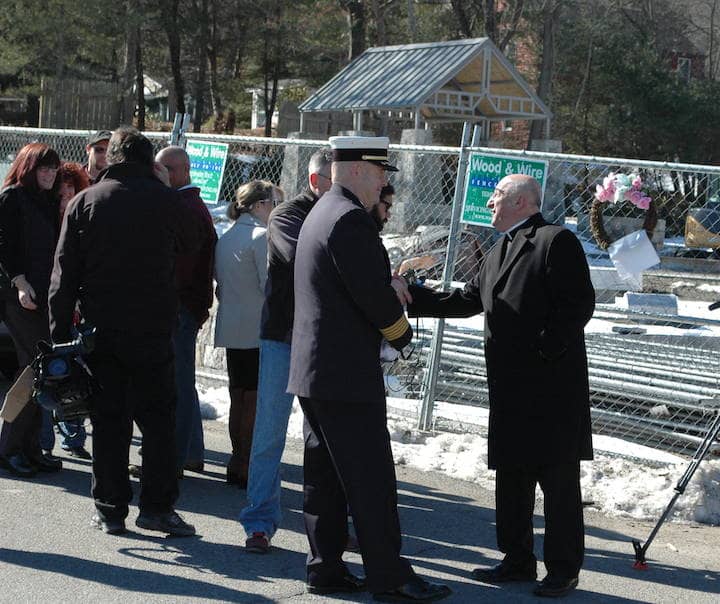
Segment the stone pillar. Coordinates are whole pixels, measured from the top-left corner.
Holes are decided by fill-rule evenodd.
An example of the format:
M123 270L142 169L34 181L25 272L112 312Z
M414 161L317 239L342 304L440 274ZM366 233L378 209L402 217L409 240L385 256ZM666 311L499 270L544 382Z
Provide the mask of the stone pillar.
M391 160L399 169L399 173L391 173L391 181L396 190L392 216L385 228L385 232L396 233L408 233L414 231L421 224L428 225L449 224L451 212L449 206L444 203L442 192L443 176L443 158L439 155L410 151L399 151ZM423 129L405 129L401 135L401 145L432 145L432 131Z
M310 146L293 144L285 146L284 151L280 185L285 194L285 199L290 199L296 196L307 188L308 179L307 168L308 162L310 157L316 149ZM289 139L300 139L311 140L318 137L310 133L292 132L287 134Z
M556 162L548 160L548 170L542 208L542 212L545 218L550 222L562 225L565 221L565 208L564 204L565 192L565 178L564 169ZM560 140L548 139L534 139L530 141L530 150L552 153L562 153L562 143Z

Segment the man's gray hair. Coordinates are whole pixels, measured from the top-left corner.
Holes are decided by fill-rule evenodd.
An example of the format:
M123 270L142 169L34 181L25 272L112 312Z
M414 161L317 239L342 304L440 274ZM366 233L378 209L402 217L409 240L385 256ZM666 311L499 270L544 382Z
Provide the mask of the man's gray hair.
M523 175L512 175L511 179L508 180L505 186L507 194L511 196L523 195L530 201L539 207L542 193L539 182L534 178Z
M324 147L314 152L311 157L308 164L308 174L314 174L319 173L332 163L332 150L328 147Z

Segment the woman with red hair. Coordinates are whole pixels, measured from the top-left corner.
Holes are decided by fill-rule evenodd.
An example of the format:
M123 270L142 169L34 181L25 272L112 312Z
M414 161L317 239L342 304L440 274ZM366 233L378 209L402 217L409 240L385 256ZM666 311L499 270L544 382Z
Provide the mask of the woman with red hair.
M90 184L89 176L81 164L72 162L63 162L60 167L58 174L59 187L60 213L61 222L66 208L69 202L75 195L89 186Z
M61 224L66 209L71 199L78 193L90 185L89 176L80 163L64 162L60 166L57 177L58 184L59 210L59 220ZM90 460L92 455L86 450L85 445L87 434L82 420L74 420L67 422L60 422L61 442L61 447L69 456L81 459ZM51 454L55 444L55 434L51 412L43 408L42 426L40 436L40 445L43 452L46 456Z
M50 341L47 303L48 292L59 228L58 171L61 162L56 151L45 144L36 142L24 146L18 153L9 170L0 193L0 265L10 279L16 292L6 301L5 321L15 345L20 369L29 365L35 356L37 343L41 340ZM16 476L29 477L40 471L60 471L63 463L57 458L43 453L39 441L42 418L41 407L28 402L12 423L3 422L0 432L0 465Z

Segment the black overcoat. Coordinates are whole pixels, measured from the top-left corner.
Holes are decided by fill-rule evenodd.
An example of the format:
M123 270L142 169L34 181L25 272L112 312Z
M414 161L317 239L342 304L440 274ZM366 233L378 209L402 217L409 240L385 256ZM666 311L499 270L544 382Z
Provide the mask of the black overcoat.
M411 316L466 317L485 312L485 353L489 392L488 467L562 463L592 458L592 449L587 362L583 330L594 310L594 292L587 263L580 243L569 230L547 223L538 212L516 230L503 258L502 238L485 256L476 275L462 290L440 293L413 286L411 292L415 301L407 308Z
M79 298L81 313L88 323L103 330L149 334L171 334L177 320L177 294L175 280L175 261L178 253L194 253L205 238L203 225L197 221L195 214L181 199L178 194L155 178L150 166L129 161L109 166L99 177L98 182L75 196L66 211L55 255L49 297L51 335L54 342L70 341L73 314Z
M412 332L394 290L391 286L391 269L375 223L356 196L347 189L335 184L315 205L301 228L296 251L294 278L295 307L288 392L304 397L324 400L381 403L385 400L384 385L379 356L382 335L400 348L409 342Z

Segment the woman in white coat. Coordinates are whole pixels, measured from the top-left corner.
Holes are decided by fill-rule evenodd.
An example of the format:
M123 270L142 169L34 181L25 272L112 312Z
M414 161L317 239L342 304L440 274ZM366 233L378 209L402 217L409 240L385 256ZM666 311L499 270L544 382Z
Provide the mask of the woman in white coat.
M215 346L226 348L230 398L229 433L232 445L232 456L227 467L227 482L246 488L256 404L259 360L259 333L267 270L267 250L266 227L272 208L283 200L283 191L269 181L255 180L242 185L238 190L235 201L228 206L227 216L236 222L218 241L215 253L215 276L217 284L218 309L215 328Z

